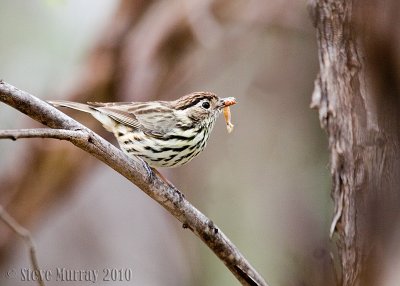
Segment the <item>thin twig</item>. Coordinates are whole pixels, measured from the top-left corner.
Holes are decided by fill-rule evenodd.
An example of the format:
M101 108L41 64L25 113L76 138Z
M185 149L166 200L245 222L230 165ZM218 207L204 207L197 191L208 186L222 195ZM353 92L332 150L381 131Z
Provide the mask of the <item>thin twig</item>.
M76 138L81 137L87 135L85 133L77 130L53 129L49 128L37 128L35 129L27 129L5 130L0 130L0 139L8 139L15 140L23 138L50 138L64 140L69 140L72 138Z
M70 130L76 132L73 137L65 136L65 130L57 134L53 132L51 138L55 138L67 140L105 163L129 180L161 205L170 213L183 223L184 227L193 231L224 263L228 268L243 285L257 285L268 286L262 276L254 269L237 248L219 228L208 218L187 201L175 187L167 183L157 174L153 172L143 160L133 160L129 158L120 150L84 126L55 108L30 94L0 80L0 100L36 120L52 128ZM14 134L15 138L21 135Z
M27 229L22 226L0 205L0 219L7 225L19 236L24 240L27 245L29 249L31 265L32 265L34 271L38 276L37 282L41 286L45 286L42 274L41 274L36 254L36 250L31 234Z

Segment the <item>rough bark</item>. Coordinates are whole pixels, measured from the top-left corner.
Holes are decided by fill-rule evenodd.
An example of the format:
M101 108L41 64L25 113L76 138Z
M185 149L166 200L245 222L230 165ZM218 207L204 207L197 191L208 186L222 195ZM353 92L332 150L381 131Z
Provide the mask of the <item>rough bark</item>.
M335 208L330 234L335 236L338 249L338 263L341 267L339 285L379 285L379 266L388 250L385 246L393 230L390 223L398 217L400 202L398 189L399 177L399 156L398 117L396 112L398 105L394 97L385 93L377 95L374 78L378 78L369 67L374 60L370 50L366 49L365 40L371 28L364 24L378 14L361 13L363 5L356 6L355 1L333 0L318 0L308 2L313 22L316 28L319 53L320 72L315 82L315 88L312 99L312 107L317 108L322 128L326 130L329 140L330 161L333 187L332 192Z

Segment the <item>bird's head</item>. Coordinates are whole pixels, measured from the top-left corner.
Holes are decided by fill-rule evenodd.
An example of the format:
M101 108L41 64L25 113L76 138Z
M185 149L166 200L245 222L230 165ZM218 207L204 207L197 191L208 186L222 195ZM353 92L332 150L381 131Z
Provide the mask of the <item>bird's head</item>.
M226 98L220 98L213 93L209 92L195 92L184 96L178 99L173 102L173 106L176 110L180 110L185 112L186 116L195 122L200 123L215 121L216 118L223 109L225 107L227 107L236 103L236 99L232 97Z

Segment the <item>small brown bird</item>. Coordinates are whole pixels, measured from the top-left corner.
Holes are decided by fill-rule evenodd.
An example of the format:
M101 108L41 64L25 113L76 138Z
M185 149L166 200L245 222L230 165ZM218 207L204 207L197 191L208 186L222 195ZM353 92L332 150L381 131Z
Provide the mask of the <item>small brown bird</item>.
M102 123L104 127L115 135L122 150L129 156L135 155L140 157L152 167L173 167L180 166L188 162L198 155L206 146L211 131L218 116L222 110L236 103L235 97L221 98L210 92L194 92L172 101L131 102L117 103L90 103L86 104L67 101L48 101L55 106L67 107L89 113Z

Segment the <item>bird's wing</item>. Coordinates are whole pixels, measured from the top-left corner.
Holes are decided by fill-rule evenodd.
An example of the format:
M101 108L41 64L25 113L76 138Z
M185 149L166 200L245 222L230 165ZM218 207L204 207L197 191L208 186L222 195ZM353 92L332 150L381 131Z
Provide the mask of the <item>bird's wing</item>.
M133 128L141 131L147 134L152 136L161 137L170 131L176 124L176 119L173 115L173 111L171 109L167 114L164 112L160 112L155 108L154 112L140 112L140 109L133 107L130 103L125 105L117 105L111 106L95 107L95 109L108 116L114 120L119 123ZM164 111L169 109L164 108Z

